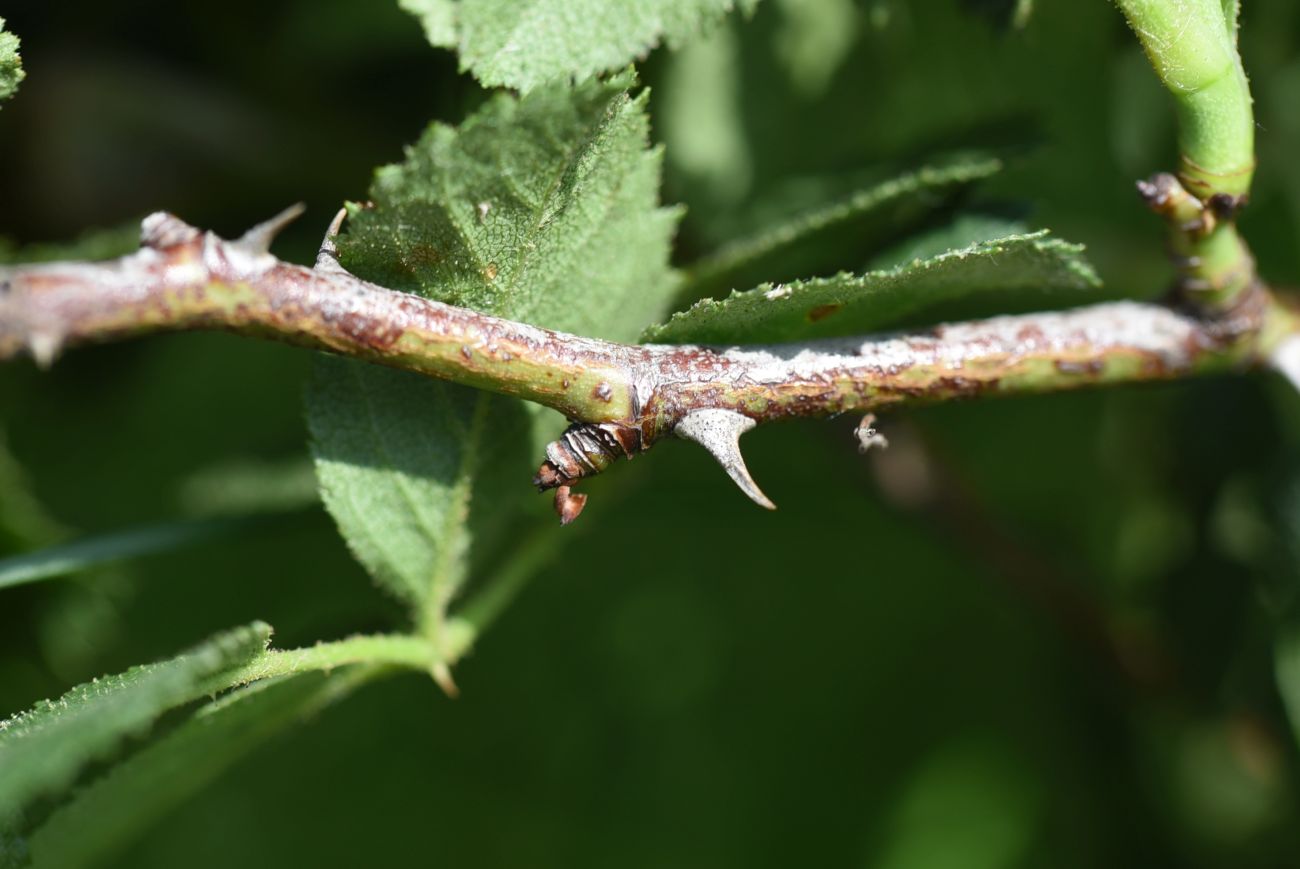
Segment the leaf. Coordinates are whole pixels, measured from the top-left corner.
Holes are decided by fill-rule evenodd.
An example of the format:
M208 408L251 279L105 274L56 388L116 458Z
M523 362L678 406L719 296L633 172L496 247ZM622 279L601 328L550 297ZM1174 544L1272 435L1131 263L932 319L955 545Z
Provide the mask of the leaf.
M125 673L77 686L56 701L46 701L29 711L0 722L0 831L16 825L33 801L66 788L91 763L115 753L126 740L145 733L162 714L228 685L220 677L257 657L268 645L271 627L261 622L219 634L193 649L167 661L135 667Z
M400 7L420 19L427 39L434 47L455 48L457 40L457 31L456 22L458 11L458 0L399 0Z
M458 48L462 70L472 72L483 85L511 87L525 93L544 84L573 80L580 83L602 72L618 70L639 59L662 42L679 45L737 7L749 14L758 0L650 0L613 4L605 0L455 0L400 0L403 8L420 17L430 42L436 46Z
M709 36L692 42L668 57L656 105L656 130L681 178L678 185L698 200L706 200L719 212L733 211L749 192L754 168L740 110L740 97L744 84L739 74L741 42L734 23L716 28Z
M917 260L931 259L951 251L969 247L976 244L1010 236L1027 234L1029 230L1022 222L994 214L971 212L956 215L952 220L933 229L910 236L899 244L882 252L873 258L868 265L870 270L885 270L900 267Z
M872 864L877 869L994 869L1023 865L1033 845L1041 811L1041 788L1019 757L999 743L976 737L945 746L926 758L903 786L890 823L882 831L885 845Z
M353 667L335 675L306 673L258 682L230 693L203 706L175 730L136 753L79 792L71 802L56 811L30 838L30 851L37 865L71 867L102 865L108 855L115 854L175 807L205 788L239 760L281 732L344 697L384 670L376 667Z
M967 155L910 172L858 190L830 204L818 206L746 238L731 242L690 270L689 284L682 294L697 298L739 285L751 285L759 280L778 281L805 274L827 256L819 248L829 246L840 252L850 250L860 257L889 237L950 202L955 194L976 182L996 174L1002 167L1001 161L988 155Z
M675 284L667 262L677 212L658 206L660 152L649 149L645 92L633 99L625 92L633 80L626 75L610 82L536 91L524 98L498 94L457 129L435 123L409 151L405 163L378 170L371 192L374 208L353 208L348 230L338 243L343 264L363 277L420 295L558 329L628 341L665 309ZM307 394L308 419L323 499L353 551L380 584L409 605L428 635L441 633L445 612L476 563L496 556L525 503L537 503L529 483L540 455L533 429L537 418L520 403L478 391L359 363L321 358Z
M12 96L25 76L21 63L21 58L18 52L20 41L18 37L4 29L6 21L0 16L0 102Z
M648 149L647 91L631 98L632 76L575 89L553 88L519 99L499 94L458 128L435 123L407 153L405 163L380 168L370 192L373 207L355 207L339 247L344 266L382 284L453 304L548 327L628 341L662 310L673 278L665 265L678 212L657 206L661 152Z
M0 559L0 589L68 575L96 567L140 556L165 552L211 540L237 536L267 521L267 516L250 515L206 519L184 520L142 526L105 534L87 537L67 543Z
M963 0L965 6L972 12L983 15L988 18L1001 30L1013 28L1022 29L1028 24L1033 12L1033 0Z
M0 551L11 551L54 542L66 534L66 530L45 508L33 491L27 474L9 448L4 430L0 428L0 491L4 491L4 497L0 499Z
M856 39L861 14L852 0L777 0L782 22L773 47L777 57L785 68L797 92L808 97L817 97L823 93L850 52Z
M308 394L310 429L324 504L340 527L352 552L373 577L419 616L438 620L467 577L471 544L475 538L501 534L516 512L508 502L529 494L530 462L518 460L532 445L531 420L518 403L475 390L340 359L322 358L314 368ZM515 470L514 481L480 480L483 471ZM488 503L470 519L473 496L481 494Z
M765 284L755 289L733 293L722 301L705 300L645 333L648 342L721 344L787 341L861 333L878 328L931 304L982 292L1027 289L1050 291L1076 291L1099 287L1099 279L1081 255L1082 247L1046 237L1046 231L988 241L887 271L848 274L777 285Z
M140 249L140 220L136 219L111 227L87 230L70 241L18 244L8 238L0 237L0 263L31 263L73 260L107 260L128 254Z

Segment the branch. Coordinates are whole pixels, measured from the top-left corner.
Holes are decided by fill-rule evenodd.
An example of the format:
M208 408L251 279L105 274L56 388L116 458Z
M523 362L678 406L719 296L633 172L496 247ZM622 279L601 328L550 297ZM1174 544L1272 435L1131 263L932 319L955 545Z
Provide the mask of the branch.
M1138 185L1149 205L1167 220L1170 251L1180 277L1180 291L1207 309L1222 310L1230 307L1258 283L1253 258L1237 231L1236 218L1247 202L1255 165L1253 109L1249 86L1236 45L1237 3L1225 4L1220 0L1116 0L1141 42L1162 83L1175 99L1179 128L1180 165L1177 177L1162 174Z
M555 489L562 521L575 519L585 499L570 488L622 456L631 457L672 433L704 445L752 499L772 507L751 479L738 450L738 436L760 422L794 416L817 416L973 396L1054 391L1107 383L1170 379L1263 365L1282 341L1300 331L1295 315L1259 286L1229 314L1212 319L1160 305L1118 302L1059 312L1001 317L914 332L754 348L624 345L547 330L385 289L347 273L333 256L333 226L314 268L282 262L267 252L273 233L298 213L292 210L230 242L160 212L144 220L141 250L102 264L75 262L0 268L0 360L26 351L45 366L65 347L161 331L211 329L285 341L449 380L540 403L564 413L574 423L548 450L535 482L542 489Z

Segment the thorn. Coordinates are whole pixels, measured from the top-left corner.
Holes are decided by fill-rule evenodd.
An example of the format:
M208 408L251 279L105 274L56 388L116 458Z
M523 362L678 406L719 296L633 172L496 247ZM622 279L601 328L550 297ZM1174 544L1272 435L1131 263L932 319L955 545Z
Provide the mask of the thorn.
M58 335L52 332L37 331L30 334L28 341L30 352L38 367L42 369L49 369L56 358L62 346L62 340Z
M739 437L757 425L755 420L737 412L723 409L706 409L688 413L675 427L674 433L678 436L701 445L719 462L730 477L749 498L759 505L772 510L777 508L761 491L748 471L739 448Z
M268 253L273 240L285 227L305 211L305 205L300 202L288 207L269 219L256 225L243 234L234 244L249 253L256 254Z
M430 668L430 675L448 697L454 700L460 696L460 691L453 678L450 669L445 662L440 661L433 664Z
M877 419L874 414L869 413L864 416L855 429L854 433L859 443L859 452L864 454L874 446L885 450L889 445L888 440L873 427Z
M562 526L570 524L580 515L586 503L588 496L585 494L573 493L570 486L566 485L557 486L554 502L555 509L560 518Z
M347 208L340 208L331 221L319 248L315 264L317 270L329 272L346 272L339 261L335 239L341 230L342 225L347 216Z
M179 218L169 213L160 211L150 214L141 223L141 245L159 250L193 241L203 234L196 228L187 224Z
M1300 391L1300 336L1293 336L1281 341L1271 355L1270 360L1272 367L1283 375L1296 389Z

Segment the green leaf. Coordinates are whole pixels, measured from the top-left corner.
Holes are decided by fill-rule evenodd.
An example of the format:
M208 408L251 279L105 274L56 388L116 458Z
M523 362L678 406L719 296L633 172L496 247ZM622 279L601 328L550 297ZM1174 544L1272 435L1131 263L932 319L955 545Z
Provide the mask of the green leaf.
M46 509L33 492L28 475L9 449L5 432L0 428L0 491L4 492L4 497L0 499L0 551L13 551L51 543L66 535L67 531ZM0 577L4 573L0 567Z
M599 73L620 69L639 59L662 42L679 45L737 7L750 13L758 0L648 0L613 5L604 0L450 0L401 0L402 7L420 17L432 45L458 48L462 70L470 71L485 85L510 87L525 92L547 83L587 80Z
M872 865L880 869L997 869L1023 865L1032 847L1041 812L1041 789L1020 758L998 743L978 738L970 739L943 747L928 757L903 785L890 822L882 831L885 844Z
M0 102L12 96L25 76L21 63L21 58L18 51L20 43L19 38L13 34L4 30L5 20L0 17Z
M133 668L124 673L78 686L59 698L0 722L0 831L19 824L23 812L37 799L62 791L91 763L115 753L126 740L145 733L162 714L230 684L221 677L254 659L266 648L272 629L261 622L217 635L196 648L167 661Z
M645 333L648 342L721 344L774 342L857 334L882 327L928 305L981 292L1038 289L1045 291L1079 291L1100 286L1099 278L1081 256L1082 247L1046 237L1046 232L990 240L891 270L778 284L765 284L753 290L734 292L722 301L705 300Z
M458 11L458 0L399 0L400 7L420 19L427 39L434 47L455 48L457 41L457 31L456 22Z
M517 512L517 500L530 493L532 421L519 403L472 389L335 358L321 358L314 369L308 393L309 422L322 497L355 556L384 588L395 595L433 630L468 576L471 543L477 539L498 539ZM470 510L479 496L487 500L482 509ZM503 470L517 474L513 480L501 479Z
M92 568L141 556L165 552L212 540L237 536L267 521L267 516L252 515L176 521L147 525L90 537L6 558L0 559L0 589L73 574Z
M704 38L693 41L669 57L657 94L656 131L681 177L680 186L698 200L707 200L716 211L730 212L748 195L754 168L740 110L740 99L744 84L739 74L741 43L735 23L728 23Z
M136 219L112 227L87 230L71 240L59 242L39 242L20 245L5 237L0 237L0 263L31 263L73 260L105 260L125 255L140 249L140 220Z
M691 269L683 294L695 299L740 285L750 286L757 282L787 280L816 268L827 247L839 252L851 249L858 257L907 226L951 202L954 195L976 182L989 177L1001 170L1001 161L988 155L967 155L911 172L865 187L829 204L818 206L755 234L727 244Z
M170 733L139 751L78 793L72 801L54 813L30 838L30 852L37 865L71 868L100 865L177 806L206 787L238 761L297 722L314 715L386 670L375 667L353 667L335 675L308 673L261 681L230 693L199 708L194 715Z
M941 226L910 236L899 244L883 251L872 259L868 265L870 270L886 270L903 266L914 261L933 258L951 251L969 247L976 244L1010 236L1027 234L1029 230L1022 222L997 215L974 212L959 214Z
M590 84L577 89L551 88L521 99L499 94L458 128L435 123L407 153L404 163L380 168L370 191L373 207L354 206L339 248L344 266L384 285L454 304L548 327L628 341L664 309L673 278L666 266L677 211L657 207L661 153L648 148L647 91L634 98L626 92L635 80L622 75L611 82Z
M1033 0L964 0L964 5L972 11L984 15L994 22L999 28L1004 30L1009 28L1022 29L1028 24L1033 12Z
M777 57L785 68L797 92L808 97L818 97L824 92L851 51L856 38L861 14L853 0L776 0L782 19L773 47Z
M498 94L457 129L435 123L399 164L379 170L370 194L374 207L357 208L339 245L342 262L353 272L390 287L536 324L627 341L665 310L676 280L667 263L677 213L658 206L660 152L649 148L645 96L629 97L630 76L610 82L541 90L522 98ZM540 457L538 439L558 434L558 425L533 436L538 417L515 400L359 363L322 358L308 388L308 419L323 498L353 551L377 580L409 606L427 635L441 637L446 611L475 565L496 557L526 502L538 503L529 483Z

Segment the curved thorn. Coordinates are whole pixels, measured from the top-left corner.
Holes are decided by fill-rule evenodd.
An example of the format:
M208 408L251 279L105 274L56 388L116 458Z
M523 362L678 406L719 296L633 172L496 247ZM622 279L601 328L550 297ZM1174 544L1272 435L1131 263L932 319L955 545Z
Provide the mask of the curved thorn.
M256 225L243 234L234 244L250 253L257 254L268 253L273 240L285 227L305 211L305 205L300 202L286 208L271 218Z
M202 235L200 230L186 223L176 216L166 212L159 211L148 215L141 223L141 245L159 250L193 241Z
M748 471L739 448L739 436L756 426L756 421L735 411L720 409L704 409L686 414L673 430L676 435L701 445L719 462L730 477L749 498L762 507L773 510L777 507L761 491Z
M1273 368L1282 374L1296 389L1300 391L1300 337L1293 336L1282 341L1273 352L1269 360Z
M342 225L347 216L347 208L340 208L331 221L322 240L315 263L315 268L323 271L346 272L339 261L335 239L341 230Z
M449 667L444 661L439 661L432 664L430 668L430 674L433 679L450 699L455 699L459 697L459 689L453 677Z

